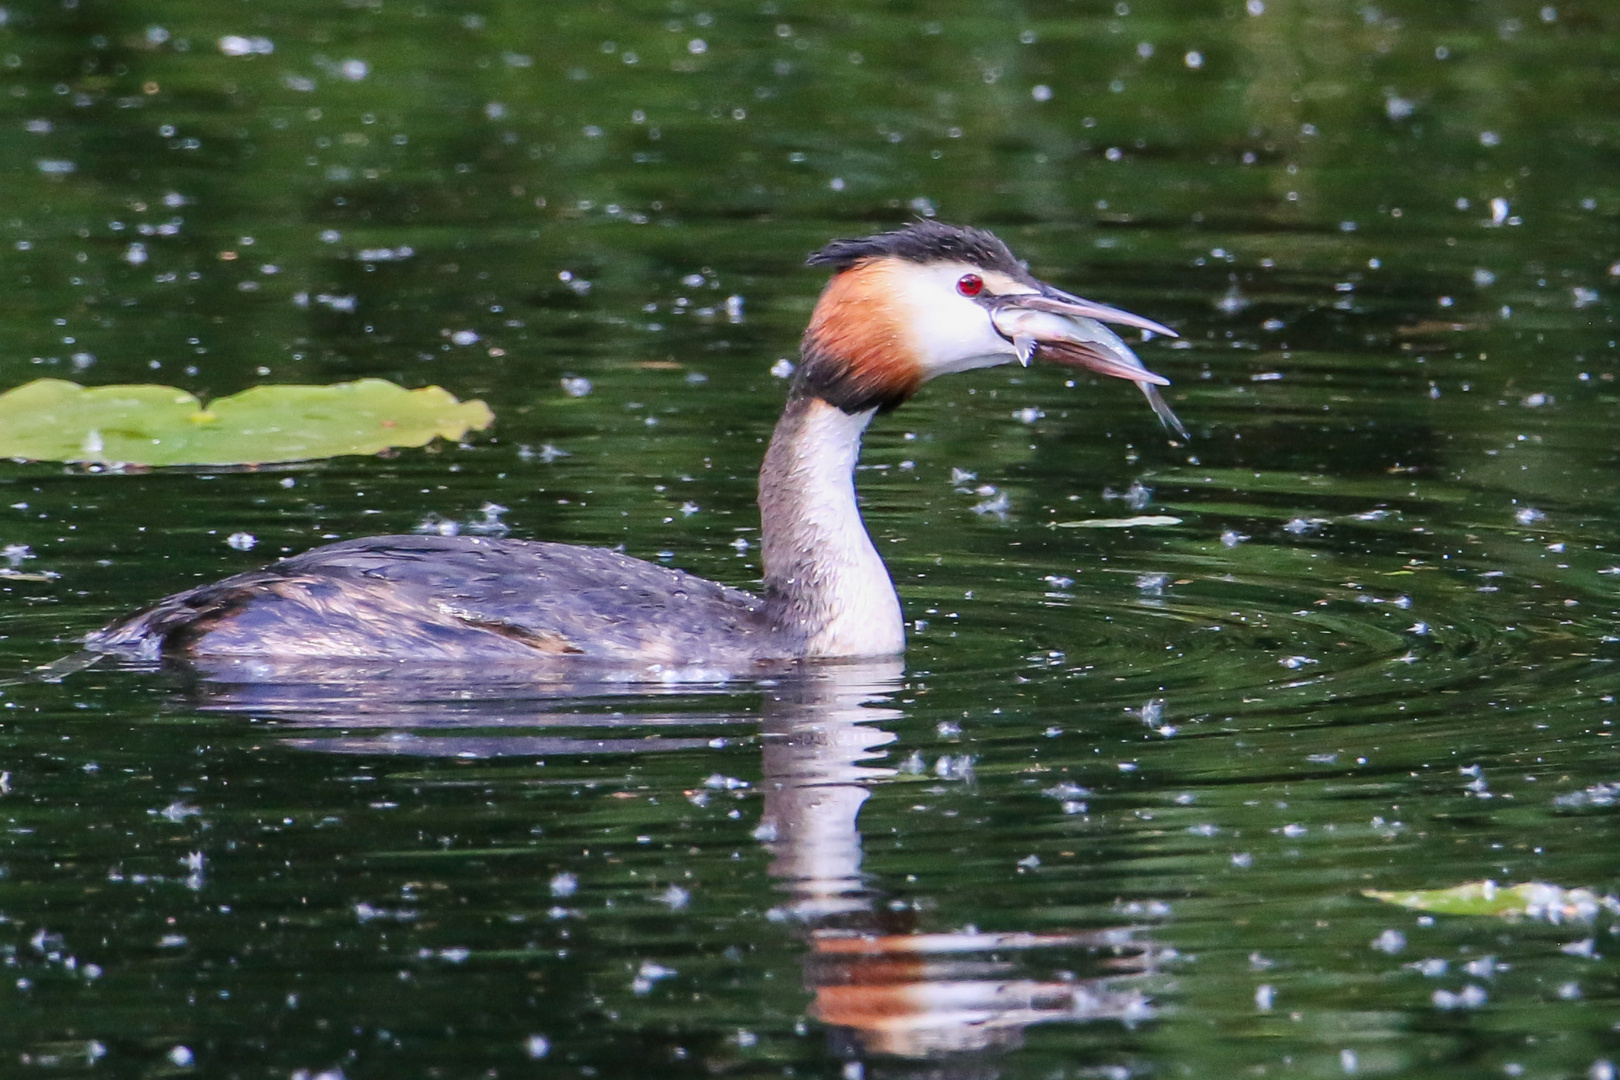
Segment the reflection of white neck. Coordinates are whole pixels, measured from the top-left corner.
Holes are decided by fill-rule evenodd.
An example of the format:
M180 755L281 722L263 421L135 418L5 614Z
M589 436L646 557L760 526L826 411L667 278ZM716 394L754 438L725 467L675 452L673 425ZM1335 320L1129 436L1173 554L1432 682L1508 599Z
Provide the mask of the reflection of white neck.
M856 818L872 784L892 777L895 770L874 764L897 736L875 725L900 718L899 710L874 705L898 693L903 666L898 659L874 662L814 665L768 691L763 710L764 808L757 836L774 856L769 870L792 897L789 909L795 917L815 923L840 915L870 910L872 898L861 873L861 839Z
M793 397L778 423L759 475L766 599L775 606L780 628L805 642L805 655L815 657L895 655L904 649L904 633L899 601L887 571L863 525L856 500L853 476L862 434L876 410L850 414L816 397Z

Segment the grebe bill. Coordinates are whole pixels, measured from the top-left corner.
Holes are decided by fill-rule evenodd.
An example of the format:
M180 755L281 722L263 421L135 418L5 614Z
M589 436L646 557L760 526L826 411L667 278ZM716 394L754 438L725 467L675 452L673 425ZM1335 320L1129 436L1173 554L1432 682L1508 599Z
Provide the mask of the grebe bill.
M607 550L563 544L477 537L379 536L330 544L218 582L175 594L88 636L86 649L148 662L169 657L245 657L442 662L527 662L568 657L674 665L731 665L802 658L877 657L902 653L905 639L899 598L860 517L853 480L862 434L876 413L893 410L935 376L1004 364L1049 360L1131 380L1140 387L1167 428L1186 434L1156 390L1169 381L1149 371L1104 321L1175 336L1156 322L1062 292L1033 278L998 238L986 231L925 220L868 238L835 240L806 261L833 270L802 339L801 360L763 462L759 482L764 576L757 595Z

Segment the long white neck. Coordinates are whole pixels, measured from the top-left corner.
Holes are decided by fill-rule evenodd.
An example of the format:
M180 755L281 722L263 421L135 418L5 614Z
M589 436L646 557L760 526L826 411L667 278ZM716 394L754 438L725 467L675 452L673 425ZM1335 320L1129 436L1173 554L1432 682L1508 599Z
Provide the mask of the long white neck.
M854 473L862 435L876 409L850 414L816 397L794 395L779 421L761 469L759 498L762 520L765 593L783 630L803 638L807 657L884 656L903 652L905 640L900 606L892 581L861 520L854 488Z

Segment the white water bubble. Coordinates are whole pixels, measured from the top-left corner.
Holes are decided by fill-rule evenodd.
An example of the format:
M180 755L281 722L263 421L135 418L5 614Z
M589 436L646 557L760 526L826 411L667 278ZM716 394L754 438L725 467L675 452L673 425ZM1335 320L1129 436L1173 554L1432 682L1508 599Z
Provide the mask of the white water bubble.
M274 51L274 43L268 37L258 36L225 35L218 39L218 47L224 55L234 57L257 55L271 55Z

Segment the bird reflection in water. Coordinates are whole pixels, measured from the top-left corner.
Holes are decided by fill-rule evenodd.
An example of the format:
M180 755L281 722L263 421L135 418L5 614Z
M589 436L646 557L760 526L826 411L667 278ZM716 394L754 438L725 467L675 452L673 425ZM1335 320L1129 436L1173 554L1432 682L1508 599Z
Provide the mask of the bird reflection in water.
M878 765L895 736L878 725L901 718L900 711L883 703L900 689L901 664L895 661L821 667L772 689L764 713L764 812L756 835L773 855L770 871L789 898L777 912L808 931L810 950L804 962L807 987L815 994L811 1012L848 1054L930 1058L1018 1047L1025 1027L1043 1022L1112 1019L1135 1022L1152 1015L1145 997L1126 977L1148 972L1153 950L1125 929L1063 934L922 931L912 905L893 904L863 871L858 815L873 786L895 776L895 770ZM1090 978L1033 974L1045 949L1087 953L1109 974Z
M954 1060L978 1076L984 1052L1015 1049L1033 1024L1109 1020L1132 1024L1152 1017L1152 1008L1137 983L1154 968L1155 947L1126 928L1064 933L927 929L913 904L894 902L863 869L858 814L874 788L896 776L883 762L896 736L882 726L903 716L890 702L902 687L900 660L789 665L761 683L730 684L735 692L756 693L763 684L763 814L754 835L772 855L769 871L786 898L770 915L807 939L803 967L812 1017L826 1026L835 1048L844 1057L924 1059L937 1069ZM204 708L273 716L302 733L287 740L303 748L339 753L473 757L655 752L720 746L715 737L689 734L696 728L751 734L759 718L749 709L695 715L687 710L658 716L647 696L716 691L716 685L577 683L537 683L532 670L505 680L486 669L474 680L427 668L386 667L389 677L341 666L314 671L305 663L295 672L253 661L221 664L201 672L193 691ZM635 696L639 700L623 711L590 707L591 701ZM308 729L335 727L345 734L312 736ZM665 725L686 734L644 734Z

